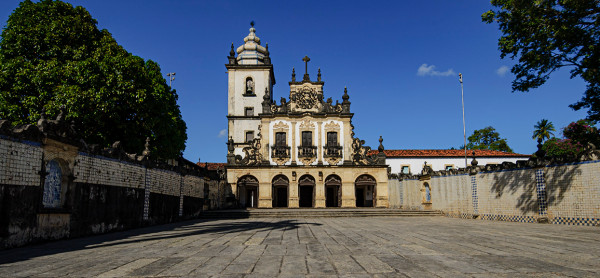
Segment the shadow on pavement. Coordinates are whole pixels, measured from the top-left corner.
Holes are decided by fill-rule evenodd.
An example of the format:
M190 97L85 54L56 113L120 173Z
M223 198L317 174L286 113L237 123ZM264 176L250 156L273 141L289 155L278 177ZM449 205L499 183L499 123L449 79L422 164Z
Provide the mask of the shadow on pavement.
M114 246L118 245L161 240L198 235L216 233L214 234L236 233L250 231L285 230L296 229L301 225L323 225L319 223L310 223L293 220L261 221L231 220L202 219L148 227L81 238L63 240L47 243L22 247L0 251L0 265L15 262L21 261L37 257L67 252Z

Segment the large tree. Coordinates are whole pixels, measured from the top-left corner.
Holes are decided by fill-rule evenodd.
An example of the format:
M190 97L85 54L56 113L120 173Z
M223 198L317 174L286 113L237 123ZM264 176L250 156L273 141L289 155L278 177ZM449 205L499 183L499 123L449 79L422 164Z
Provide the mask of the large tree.
M497 22L502 33L498 43L502 58L508 56L513 59L518 58L518 63L512 67L511 72L516 75L512 85L513 91L526 91L540 86L548 80L551 73L563 67L570 67L571 78L579 76L588 84L583 98L578 102L569 106L575 109L588 108L588 118L600 121L600 0L491 0L492 5L499 9L488 11L482 15L482 20L487 23Z
M474 131L472 135L468 137L467 149L477 150L481 150L485 149L490 150L494 150L508 152L514 152L508 145L506 139L502 139L497 131L493 127L489 126L488 127Z
M60 106L64 106L67 120L73 120L86 143L107 146L119 140L126 151L140 153L144 148L145 138L150 136L154 154L164 158L178 157L185 148L186 127L177 104L177 93L169 88L158 64L131 54L121 47L107 30L99 30L95 19L81 6L76 7L60 1L45 0L35 3L28 0L21 3L9 17L0 42L0 118L10 120L17 124L31 124L36 122L44 108L49 117L57 115Z

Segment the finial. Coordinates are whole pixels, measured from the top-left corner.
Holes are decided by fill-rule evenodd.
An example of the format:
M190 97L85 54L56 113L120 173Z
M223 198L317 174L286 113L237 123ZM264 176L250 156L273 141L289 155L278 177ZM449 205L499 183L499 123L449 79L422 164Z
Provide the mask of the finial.
M251 27L254 27L255 23L253 20L250 22Z
M295 68L293 68L292 75L292 82L295 82L296 81L295 77L296 79Z
M318 82L321 82L321 71L319 67L318 69L318 77L317 75L318 79Z
M230 57L231 57L235 56L234 45L233 41L231 44L231 49L229 55L230 53Z
M266 51L265 55L268 57L269 55L269 50L268 43L266 43L265 47Z
M264 100L269 100L270 98L269 92L267 87L266 89L265 87L265 93L263 97Z
M310 81L309 75L307 71L307 67L308 63L310 60L311 59L307 56L306 56L301 60L305 62L305 73L303 79L303 81Z
M344 102L348 101L349 97L348 93L347 92L347 87L345 87L344 90L344 96L343 94L342 98Z
M384 146L382 144L383 140L381 135L380 134L379 143L380 143L378 149L379 152L383 152L384 150Z
M475 151L473 150L472 154L473 158L471 162L472 167L473 166L477 166L478 164L478 162L475 157Z

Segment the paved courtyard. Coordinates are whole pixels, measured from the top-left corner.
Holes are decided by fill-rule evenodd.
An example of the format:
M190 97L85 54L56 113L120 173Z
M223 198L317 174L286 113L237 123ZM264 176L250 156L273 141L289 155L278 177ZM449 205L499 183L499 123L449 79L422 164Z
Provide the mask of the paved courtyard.
M53 277L64 276L87 277L273 277L324 277L329 276L366 277L600 277L600 228L555 225L466 220L441 217L393 217L387 218L322 218L289 220L281 219L197 220L78 239L60 241L10 250L0 251L0 277Z

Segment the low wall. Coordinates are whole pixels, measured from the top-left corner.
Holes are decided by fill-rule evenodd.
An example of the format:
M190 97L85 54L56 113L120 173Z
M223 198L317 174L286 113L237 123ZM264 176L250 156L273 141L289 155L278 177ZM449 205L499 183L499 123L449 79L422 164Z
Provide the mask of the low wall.
M471 173L452 174L436 176L424 175L417 177L390 180L390 203L394 207L417 210L430 209L439 210L448 216L453 217L522 222L547 222L557 224L600 226L600 160L548 165L537 167L527 167L493 171L475 171ZM430 197L428 202L426 185L429 187Z
M197 217L207 205L208 188L224 184L218 174L196 171L192 166L185 169L181 167L159 167L148 162L127 161L78 151L82 148L44 137L40 142L26 140L0 135L0 249L13 247L35 242L95 234Z

